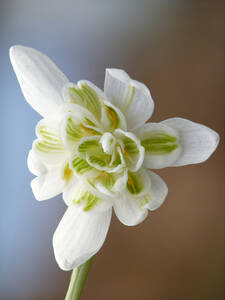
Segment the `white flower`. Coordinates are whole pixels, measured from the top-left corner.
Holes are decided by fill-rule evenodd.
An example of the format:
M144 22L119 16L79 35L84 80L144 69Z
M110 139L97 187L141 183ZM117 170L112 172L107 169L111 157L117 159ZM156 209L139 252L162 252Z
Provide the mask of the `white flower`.
M178 166L203 162L213 153L217 146L220 137L216 132L203 125L180 118L171 118L159 123L146 123L153 113L154 104L148 88L143 84L130 78L125 71L116 69L107 69L103 92L92 83L84 80L80 81L76 84L70 83L66 77L48 57L33 49L21 46L15 46L10 49L11 61L26 100L43 118L36 126L37 139L34 141L28 157L28 166L31 172L38 177L32 179L31 186L37 200L46 200L63 192L63 198L68 207L53 237L53 243L56 260L61 268L65 270L73 269L86 261L100 249L106 237L110 222L113 207L117 216L122 223L129 226L136 225L145 219L149 210L156 210L163 202L167 194L167 187L164 181L157 175L147 169L156 169L171 166Z

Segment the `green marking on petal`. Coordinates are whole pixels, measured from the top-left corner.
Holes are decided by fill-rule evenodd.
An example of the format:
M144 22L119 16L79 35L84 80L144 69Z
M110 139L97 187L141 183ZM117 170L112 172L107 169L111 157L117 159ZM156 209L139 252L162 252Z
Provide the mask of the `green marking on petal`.
M42 152L49 153L47 152L54 153L64 152L65 148L58 135L46 126L44 125L43 125L38 128L38 132L39 138L36 143L35 145L36 149Z
M87 160L85 160L81 158L76 155L74 155L72 162L72 166L75 171L78 175L81 175L93 169L93 167L89 165L86 161Z
M103 161L105 160L101 158L94 155L90 155L88 159L89 159L89 162L93 164L97 167L98 166L102 168L102 167L106 167L107 165L106 161Z
M87 140L83 141L83 142L79 144L78 148L78 152L83 153L84 153L88 151L92 151L90 150L96 149L96 146L97 148L99 144L97 140Z
M100 174L98 179L101 180L102 185L109 190L111 190L113 187L116 181L114 177L115 177L114 174L111 173L101 172L101 174Z
M85 211L89 211L95 207L100 201L100 199L88 190L82 185L81 185L76 194L72 202L73 202L74 205L78 205L83 204L83 210Z
M89 192L88 192L83 196L82 200L86 201L86 204L83 210L85 211L89 211L90 210L99 203L99 198Z
M80 87L69 87L69 94L70 102L72 103L81 105L86 108L91 112L94 114L97 119L100 119L101 115L101 101L95 90L86 83L81 83Z
M146 152L153 155L161 155L168 154L172 152L179 147L176 137L163 132L157 131L150 131L152 132L148 133L148 138L145 139L141 141L142 146L144 147Z
M101 171L105 171L109 172L109 173L118 171L122 166L121 166L123 162L122 160L122 156L116 147L111 150L113 151L104 151L110 149L105 149L101 143L101 138L97 136L88 136L90 137L85 137L81 139L79 143L76 146L77 155L85 161L92 167ZM104 140L107 141L109 140ZM106 146L108 145L103 145Z
M123 108L122 108L124 112L127 111L127 110L131 104L133 100L135 94L136 88L133 86L132 86L129 84L127 88L127 90L125 98L123 102Z
M143 187L143 183L142 185L140 178L138 177L138 173L136 173L128 172L128 175L127 188L130 193L134 195L138 194L142 191Z
M110 166L115 167L123 163L119 150L121 151L121 147L117 147L116 151L115 149L114 151L111 158L110 165Z
M152 199L153 198L149 195L151 194L148 194L143 197L144 203L144 204L148 204Z
M148 152L149 152L153 155L159 155L168 154L172 152L179 147L178 146L177 144L168 145L166 144L163 145L159 144L155 145L153 144L151 145L150 145L147 151Z
M78 142L84 137L96 135L100 135L101 133L93 126L96 126L92 121L87 118L84 118L84 120L77 120L73 117L69 117L66 122L66 138L70 141L76 143Z
M140 168L143 162L144 158L144 151L145 151L143 146L141 146L140 141L134 134L127 132L124 131L120 129L116 129L114 135L122 142L121 147L121 148L123 155L123 157L127 167L130 171L135 172Z
M104 104L106 112L107 117L110 122L110 126L112 130L113 130L119 127L120 123L120 119L118 114L117 113L113 108L108 106L105 104Z
M126 183L125 184L126 177L124 177L124 173L108 173L105 171L100 171L98 175L98 176L91 178L88 179L88 183L92 186L92 188L99 190L104 193L113 195L118 192L125 187Z
M135 141L132 139L128 137L124 136L124 138L122 140L124 144L124 149L125 155L129 155L128 156L131 154L137 154L139 153L139 149L137 145L136 141Z
M96 127L96 124L89 119L90 118L85 117L84 120L85 118L85 124L91 126Z
M70 116L67 120L66 131L67 137L71 140L77 141L81 139L83 137L83 133L81 128L80 127L75 125L71 117Z
M147 205L152 199L151 195L149 193L144 196L139 198L138 197L139 205L140 210L145 210Z
M96 150L92 152L94 153L88 152L86 157L89 164L95 168L101 171L105 171L109 173L118 171L122 166L122 161L120 156L117 150L115 150L115 154L113 155L108 154L104 153L101 146Z

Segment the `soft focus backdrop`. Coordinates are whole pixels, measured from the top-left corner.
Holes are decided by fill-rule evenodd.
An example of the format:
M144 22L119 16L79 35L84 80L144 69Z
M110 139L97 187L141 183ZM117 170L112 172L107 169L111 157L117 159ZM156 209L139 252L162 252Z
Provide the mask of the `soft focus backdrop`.
M8 58L8 48L15 43L36 48L50 56L73 82L82 79L88 79L102 87L104 78L104 68L109 67L123 68L134 78L145 83L151 90L156 107L152 120L157 121L176 116L187 118L207 125L220 133L223 139L224 112L224 1L172 0L76 1L24 0L0 0L0 61L1 115L0 119L1 137L0 155L1 159L0 244L0 300L59 300L64 298L69 282L70 272L62 272L55 263L52 247L52 235L66 208L61 197L40 203L34 199L29 184L32 177L27 168L26 161L27 154L35 137L35 126L40 116L28 106L23 97ZM165 203L160 209L150 214L146 221L136 227L124 227L114 216L106 242L94 261L82 300L224 300L223 288L224 276L224 173L223 140L210 160L203 164L178 168L167 168L158 172L168 184L169 194Z

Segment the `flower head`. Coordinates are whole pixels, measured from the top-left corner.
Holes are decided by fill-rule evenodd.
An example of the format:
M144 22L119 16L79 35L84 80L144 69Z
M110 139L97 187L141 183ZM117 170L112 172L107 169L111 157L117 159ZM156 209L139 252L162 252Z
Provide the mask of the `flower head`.
M180 118L171 118L159 123L146 123L153 113L154 105L150 92L144 84L131 79L125 71L117 69L106 69L104 92L90 82L85 80L80 81L76 84L70 83L66 77L50 59L36 50L21 46L15 46L10 49L11 61L24 95L28 103L43 117L36 126L36 132L37 138L34 142L28 156L28 166L31 172L36 176L31 183L32 190L37 200L46 200L63 192L63 198L68 207L53 237L53 243L56 259L60 267L65 270L73 269L86 261L100 249L105 239L109 226L113 207L116 215L122 223L129 226L136 225L145 219L149 210L156 210L163 202L167 194L167 187L164 181L149 169L156 169L171 166L178 166L203 162L213 153L217 146L219 138L216 132L203 125Z

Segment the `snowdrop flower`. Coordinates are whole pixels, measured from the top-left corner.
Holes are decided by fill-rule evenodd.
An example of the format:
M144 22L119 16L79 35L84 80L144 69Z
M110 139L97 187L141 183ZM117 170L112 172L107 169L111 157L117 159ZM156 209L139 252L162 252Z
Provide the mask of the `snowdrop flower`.
M34 142L28 156L28 166L30 170L36 177L32 180L31 185L36 200L45 200L62 193L65 202L68 207L53 237L53 245L56 259L60 267L64 270L70 270L82 264L99 251L106 237L110 222L113 207L116 215L123 224L130 226L137 225L147 217L148 211L157 209L163 202L167 194L167 186L161 178L149 169L157 169L172 166L179 166L204 162L212 154L218 145L219 137L216 132L203 125L181 118L171 118L159 123L146 123L153 113L154 105L149 89L143 84L130 78L125 71L117 69L106 69L104 92L89 81L82 80L75 84L70 82L67 78L49 58L36 50L21 46L15 46L10 49L10 58L25 98L30 105L43 117L36 127L37 138Z

